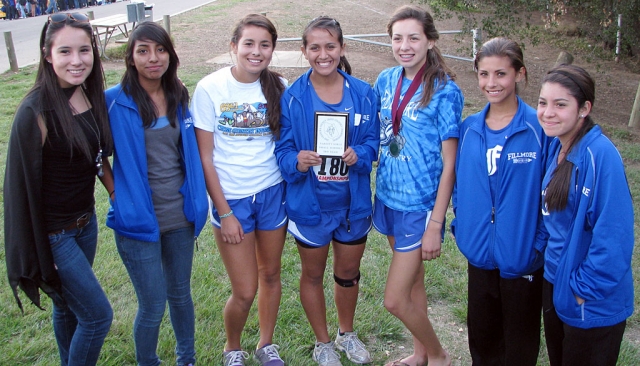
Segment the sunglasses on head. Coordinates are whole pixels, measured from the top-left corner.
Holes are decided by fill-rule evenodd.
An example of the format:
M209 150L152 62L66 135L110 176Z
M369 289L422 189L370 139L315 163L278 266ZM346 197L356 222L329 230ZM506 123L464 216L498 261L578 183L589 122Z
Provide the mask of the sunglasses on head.
M314 23L317 21L322 20L327 20L333 23L339 27L340 27L340 23L334 18L332 18L328 16L318 16L310 21L309 24Z
M72 21L83 22L90 22L89 18L86 14L78 13L54 13L49 16L48 21L50 23L61 23L67 21L68 18Z

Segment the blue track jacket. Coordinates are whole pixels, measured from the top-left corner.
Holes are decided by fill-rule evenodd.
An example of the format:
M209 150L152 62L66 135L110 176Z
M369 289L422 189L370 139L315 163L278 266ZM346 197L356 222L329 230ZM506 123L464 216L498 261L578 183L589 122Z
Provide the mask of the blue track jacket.
M487 148L484 136L486 114L489 110L489 104L479 113L467 117L461 126L456 163L456 181L453 194L453 205L455 217L451 225L458 247L472 265L485 270L499 269L502 278L516 278L529 274L542 267L546 242L548 236L542 221L540 192L547 164L548 147L551 140L544 133L538 121L535 110L518 98L518 109L512 120L511 134L505 142L499 159L498 178L494 202L491 195L486 154Z
M119 83L105 92L114 144L114 152L113 171L116 195L115 201L111 201L111 206L107 215L106 225L122 236L141 241L156 242L160 240L160 232L152 201L151 192L148 180L148 172L144 131L138 109L132 97L126 94ZM207 220L208 210L208 202L205 182L191 115L188 110L185 117L180 107L178 113L178 121L181 130L182 158L185 175L184 183L180 190L184 197L184 214L189 222L194 223L195 229L195 237L199 235Z
M565 208L574 210L573 220L563 223L567 230L567 238L558 262L555 277L553 300L558 316L566 324L580 328L589 328L615 325L633 314L634 296L631 262L634 244L634 214L631 195L627 181L622 159L612 142L602 134L601 128L595 125L572 150L566 159L574 164L569 194L575 197L576 206ZM551 156L555 159L561 147L560 141L556 138L550 146ZM557 219L552 212L543 211L544 221ZM577 304L574 294L586 301L581 305ZM545 186L550 175L550 171L545 179Z
M320 224L321 212L316 191L318 180L314 177L313 168L303 173L297 170L297 153L302 150L314 150L314 129L315 117L311 95L310 69L297 80L286 90L281 99L281 126L280 139L276 141L275 153L283 177L287 184L285 208L290 219L299 224L312 226ZM350 120L348 135L348 145L354 150L358 157L357 163L349 167L349 184L351 199L348 220L364 219L372 214L370 176L373 161L377 159L380 135L377 100L371 87L367 83L338 70L347 81L349 87L344 92L350 92L354 103L355 113L361 115L360 123L356 126L353 120Z

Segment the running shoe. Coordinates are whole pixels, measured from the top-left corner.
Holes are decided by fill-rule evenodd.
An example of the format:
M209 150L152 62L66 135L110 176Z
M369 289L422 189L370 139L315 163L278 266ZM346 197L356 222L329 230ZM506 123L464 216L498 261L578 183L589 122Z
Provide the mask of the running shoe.
M369 351L365 347L364 343L358 338L356 332L346 332L341 336L339 329L336 338L335 343L337 350L344 352L350 361L359 364L366 364L371 363L372 360Z
M313 354L313 360L321 366L342 366L340 359L340 355L336 352L334 343L335 342L331 341L327 343L316 342Z

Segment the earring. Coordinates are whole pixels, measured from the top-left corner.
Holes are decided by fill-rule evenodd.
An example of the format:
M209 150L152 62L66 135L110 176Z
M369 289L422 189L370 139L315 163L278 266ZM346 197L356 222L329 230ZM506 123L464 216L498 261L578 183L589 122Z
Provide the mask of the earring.
M584 115L582 114L581 113L580 118L584 118Z

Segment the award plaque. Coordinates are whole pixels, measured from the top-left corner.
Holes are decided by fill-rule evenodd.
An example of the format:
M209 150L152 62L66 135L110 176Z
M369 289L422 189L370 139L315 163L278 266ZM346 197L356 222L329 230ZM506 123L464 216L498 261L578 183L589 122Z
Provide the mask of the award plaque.
M314 150L321 156L326 157L341 157L347 148L347 144L349 117L349 113L331 112L315 112Z

